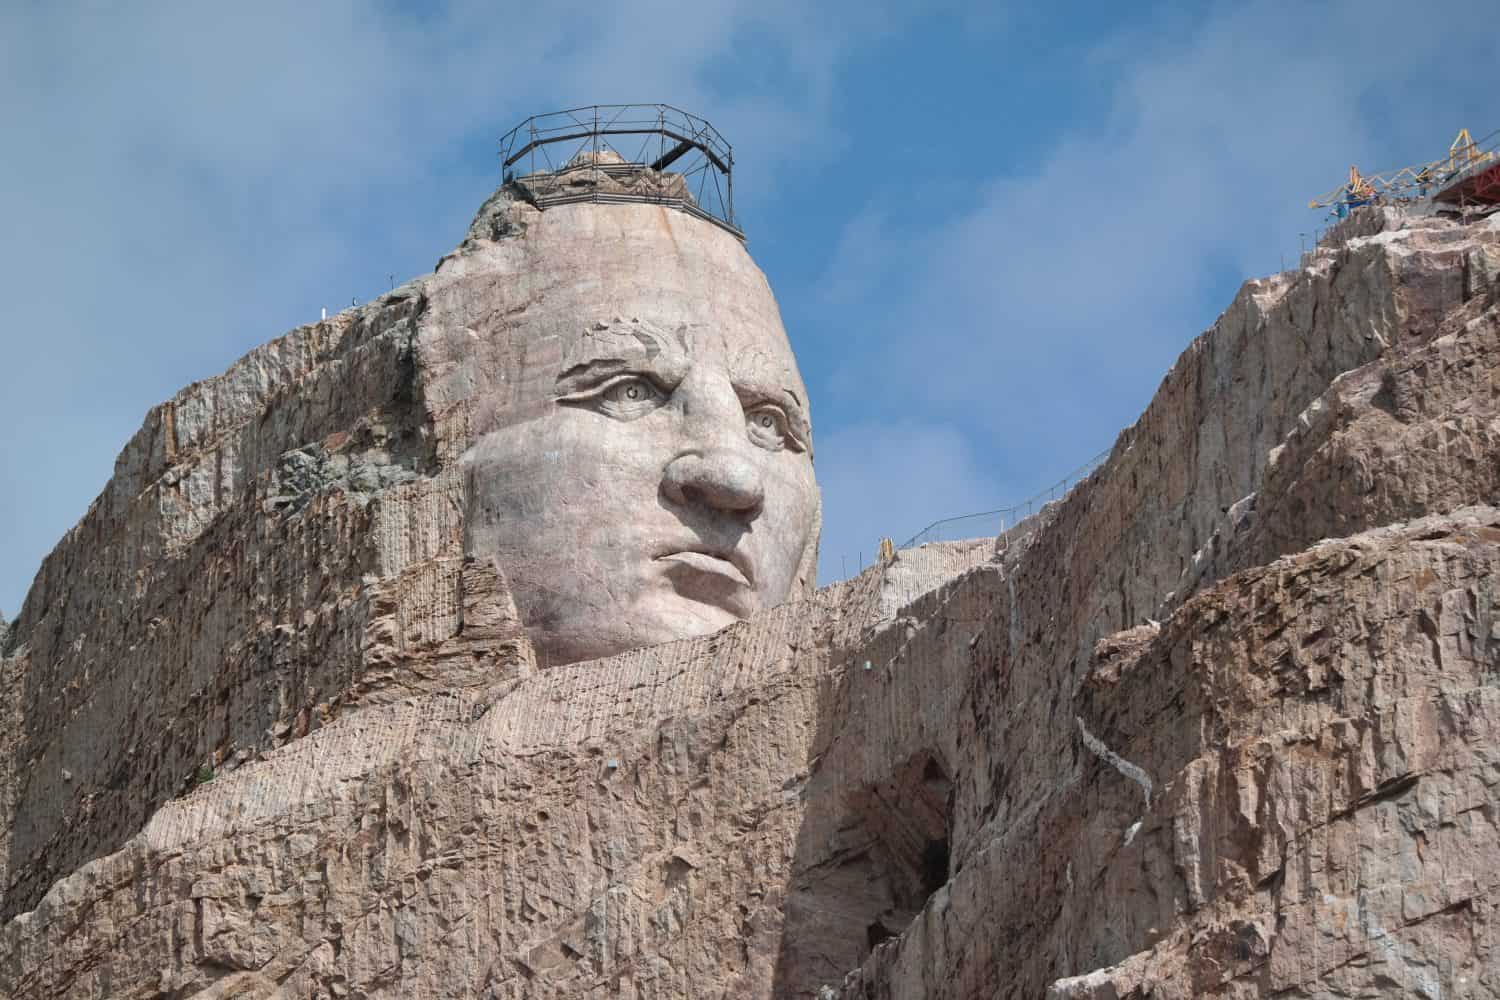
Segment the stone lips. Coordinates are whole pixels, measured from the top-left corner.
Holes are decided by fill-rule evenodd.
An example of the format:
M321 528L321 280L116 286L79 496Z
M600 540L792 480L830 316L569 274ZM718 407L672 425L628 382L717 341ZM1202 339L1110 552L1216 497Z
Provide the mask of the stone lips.
M970 549L902 551L893 564L710 637L541 672L521 660L502 684L469 682L464 654L433 655L415 616L390 623L392 677L422 677L430 694L387 683L322 727L162 808L124 847L57 881L37 907L0 929L0 993L15 995L348 995L1018 997L1496 995L1492 677L1500 662L1491 583L1500 549L1498 231L1371 213L1364 233L1299 272L1248 285L1217 324L1190 347L1102 468L988 559ZM516 623L500 614L484 634L497 644ZM479 572L458 554L451 573Z

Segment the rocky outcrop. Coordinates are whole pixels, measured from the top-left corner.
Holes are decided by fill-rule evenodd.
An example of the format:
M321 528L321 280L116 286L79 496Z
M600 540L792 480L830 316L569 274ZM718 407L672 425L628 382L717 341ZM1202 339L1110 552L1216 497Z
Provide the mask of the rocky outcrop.
M850 996L1111 996L1416 995L1431 988L1493 996L1493 960L1483 946L1448 941L1438 961L1430 934L1485 940L1486 889L1461 883L1490 853L1483 806L1468 820L1434 801L1481 781L1488 753L1486 691L1497 664L1488 609L1497 480L1496 228L1426 220L1323 250L1308 269L1247 285L1226 315L1184 354L1139 422L1122 435L1109 461L1004 560L1006 605L989 623L998 637L964 674L970 705L955 724L969 730L961 757L976 769L971 794L955 796L953 877L898 940L877 950L845 988ZM1448 900L1428 910L1401 895L1406 885ZM1323 917L1338 925L1341 948L1325 948Z
M297 331L252 353L223 375L192 386L152 412L116 462L116 474L87 514L46 560L6 642L7 703L17 722L0 730L0 912L8 917L33 906L52 881L138 831L156 807L196 782L314 729L360 688L383 686L365 656L398 590L406 595L408 639L420 644L452 617L462 560L453 542L450 477L434 476L430 423L417 395L410 355L421 293L405 287L376 304ZM418 561L430 567L425 579L402 575ZM421 675L402 671L393 686L401 689Z
M153 410L117 460L115 475L86 515L47 558L0 653L6 685L0 729L0 919L31 909L56 879L124 843L162 805L204 781L317 730L346 709L520 676L537 660L512 598L517 574L564 576L575 569L554 550L540 568L472 558L462 456L504 411L562 360L563 336L600 318L569 311L569 293L603 314L646 315L639 302L614 287L663 300L654 312L687 323L717 304L723 330L755 321L785 340L764 278L733 235L681 212L647 204L558 206L544 216L507 185L485 205L465 245L426 275L367 305L293 331ZM816 496L806 455L805 512L783 569L810 592L816 552ZM656 266L655 285L629 281L645 260ZM760 575L768 588L778 564L761 552Z
M55 884L36 909L12 919L0 934L0 993L7 995L263 995L280 988L294 995L574 996L603 990L672 995L763 993L771 979L780 939L780 884L789 877L819 694L830 684L829 661L859 653L863 636L891 628L878 571L711 637L637 651L605 661L553 668L479 689L446 691L343 712L337 720L163 806L124 847ZM973 546L933 546L909 567L901 587L932 585L974 559Z
M1299 997L1500 995L1492 929L1500 629L1492 583L1500 553L1500 226L1372 215L1298 271L1247 284L1222 318L1190 346L1102 468L995 548L957 545L905 551L860 576L711 636L564 667L538 668L492 580L453 548L440 407L400 375L421 286L258 351L230 373L153 415L94 510L47 563L5 647L0 779L9 820L0 994L13 996L398 996ZM360 393L319 390L335 371ZM47 735L94 731L92 745Z

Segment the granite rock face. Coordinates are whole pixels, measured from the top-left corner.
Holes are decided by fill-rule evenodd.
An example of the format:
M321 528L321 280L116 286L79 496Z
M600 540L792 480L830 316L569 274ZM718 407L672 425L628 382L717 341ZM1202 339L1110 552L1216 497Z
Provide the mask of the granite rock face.
M472 686L680 637L703 635L812 589L820 517L806 396L768 284L735 236L685 213L649 204L566 205L539 212L508 184L483 206L466 242L429 274L368 305L287 334L151 412L92 509L48 558L3 648L7 716L0 727L0 917L30 909L57 877L124 843L163 802L333 720L347 707Z
M1002 540L904 550L857 578L758 613L717 633L571 665L540 664L504 575L462 544L463 488L439 359L421 346L422 284L278 341L151 415L92 512L46 563L0 658L3 915L0 996L1025 997L1500 996L1495 932L1500 629L1493 584L1500 555L1500 226L1369 212L1306 268L1247 284L1215 326L1192 343L1098 472ZM471 243L520 221L481 212Z

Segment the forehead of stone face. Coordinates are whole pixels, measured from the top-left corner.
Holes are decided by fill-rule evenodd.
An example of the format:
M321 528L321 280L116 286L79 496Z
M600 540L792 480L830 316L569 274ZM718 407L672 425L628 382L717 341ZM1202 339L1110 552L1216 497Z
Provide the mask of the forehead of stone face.
M529 213L524 232L468 253L446 265L431 289L432 316L442 342L436 352L460 378L449 378L438 391L467 396L474 407L473 433L545 413L562 373L592 360L680 352L689 360L708 360L727 366L737 378L775 384L805 407L806 396L769 285L738 239L718 227L676 210L656 206L579 204Z

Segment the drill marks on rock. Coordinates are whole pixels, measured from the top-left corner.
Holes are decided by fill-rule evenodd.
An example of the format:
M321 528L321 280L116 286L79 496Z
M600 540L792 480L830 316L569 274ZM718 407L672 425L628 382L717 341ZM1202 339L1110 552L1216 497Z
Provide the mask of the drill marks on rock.
M553 754L567 747L592 746L611 751L675 716L727 700L748 689L768 687L819 649L846 643L861 630L846 628L850 606L868 609L880 602L879 573L871 571L873 582L829 588L808 601L782 606L715 635L637 650L604 660L551 668L507 685L500 698L488 687L435 693L395 704L368 706L341 725L320 730L269 754L257 767L226 775L185 798L165 804L149 821L144 835L155 849L167 851L292 814L381 768L456 757L468 761Z

